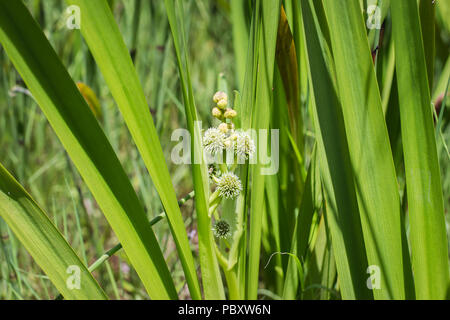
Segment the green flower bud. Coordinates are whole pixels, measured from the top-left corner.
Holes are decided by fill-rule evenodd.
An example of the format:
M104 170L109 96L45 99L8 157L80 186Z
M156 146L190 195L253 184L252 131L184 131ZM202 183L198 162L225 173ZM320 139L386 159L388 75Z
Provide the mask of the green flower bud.
M212 110L212 115L216 118L220 119L222 116L222 112L219 108L215 107Z
M217 92L216 92L213 98L213 100L216 104L217 103L221 100L226 100L227 102L228 98L228 97L226 93L221 91Z
M234 110L229 108L225 110L224 117L227 119L231 119L237 116L237 112Z

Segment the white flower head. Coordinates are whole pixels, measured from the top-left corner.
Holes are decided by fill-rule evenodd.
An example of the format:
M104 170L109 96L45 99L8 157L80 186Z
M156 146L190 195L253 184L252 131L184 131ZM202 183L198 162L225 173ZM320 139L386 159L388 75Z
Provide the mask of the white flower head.
M214 156L215 155L223 150L225 146L224 144L226 137L224 133L220 130L216 128L209 128L204 134L203 141L203 145L205 150L210 154Z
M250 155L251 157L255 151L255 145L253 140L248 133L247 133L243 131L237 131L236 134L237 138L236 139L236 154L247 159L248 159Z
M224 145L226 150L232 152L233 152L235 144L235 141L231 138L233 137L229 137L225 140Z
M218 179L217 184L217 188L219 191L220 196L225 197L223 198L231 199L235 198L239 195L242 190L242 185L240 179L234 173L229 172L222 174L222 176Z

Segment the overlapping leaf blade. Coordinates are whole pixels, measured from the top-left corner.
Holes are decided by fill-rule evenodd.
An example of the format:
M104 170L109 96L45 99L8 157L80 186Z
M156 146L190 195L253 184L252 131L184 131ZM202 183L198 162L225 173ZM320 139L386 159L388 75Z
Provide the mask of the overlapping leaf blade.
M0 163L0 215L6 222L37 263L44 271L55 286L66 299L106 299L107 297L96 281L82 262L61 234L42 210L25 190ZM67 285L68 279L70 281L71 272L76 272L76 276L80 276L80 288L72 288Z
M165 0L166 9L173 37L181 83L187 123L191 136L191 151L192 169L194 184L194 188L196 196L195 200L198 223L199 247L200 264L202 273L202 278L204 293L206 299L224 299L225 295L222 281L214 247L214 241L211 229L211 219L208 215L209 209L209 180L201 142L201 129L199 125L189 70L189 63L185 39L183 20L179 20L183 14L182 9L182 4L177 0Z
M354 174L360 214L369 264L378 266L381 271L381 289L373 291L376 298L385 298L403 299L411 296L411 274L408 250L400 213L400 202L393 159L389 144L388 134L383 114L380 95L376 79L363 16L358 1L344 1L324 0L323 2L329 25L339 93L344 119L350 154L350 160Z
M318 144L318 155L324 190L324 196L327 202L326 212L336 259L337 270L340 280L341 292L343 299L371 299L372 296L365 283L366 276L367 262L355 189L353 181L354 177L350 163L349 149L344 126L343 116L329 67L326 62L324 44L320 39L320 31L312 0L301 0L310 72L313 96L313 112Z
M79 6L82 18L81 31L118 105L155 185L165 209L167 216L185 274L192 298L201 299L200 289L196 273L193 257L190 248L180 209L179 209L175 192L165 160L161 145L141 85L129 54L114 18L105 0L68 0L69 3Z
M449 286L449 276L448 253L444 215L443 199L433 122L426 62L420 24L418 7L415 1L398 0L390 2L393 19L393 29L396 59L402 137L408 200L408 209L411 232L410 236L412 253L412 259L415 281L416 295L418 299L445 299ZM421 24L429 23L428 19Z
M0 40L5 50L19 72L58 136L121 242L131 262L140 276L151 297L156 299L169 298L177 298L174 284L155 236L147 220L142 206L110 144L84 99L41 30L21 1L0 0Z

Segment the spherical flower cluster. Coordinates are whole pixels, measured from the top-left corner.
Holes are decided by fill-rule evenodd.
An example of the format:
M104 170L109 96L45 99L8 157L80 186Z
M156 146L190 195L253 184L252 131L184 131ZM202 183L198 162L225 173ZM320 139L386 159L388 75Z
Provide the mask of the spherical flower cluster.
M247 159L248 159L250 155L251 157L255 151L255 145L253 140L248 133L247 133L243 131L237 131L236 134L236 141L235 146L236 154Z
M229 172L222 174L222 176L218 179L217 184L217 188L219 191L220 196L221 196L227 199L233 199L237 197L240 193L242 190L242 185L240 180L234 173Z
M231 234L231 228L229 224L229 223L224 220L218 220L214 226L213 230L215 237L224 239L228 238Z
M203 141L203 145L206 151L212 155L214 156L215 155L220 152L224 149L225 145L224 145L226 137L224 133L220 130L216 128L209 128L204 134Z

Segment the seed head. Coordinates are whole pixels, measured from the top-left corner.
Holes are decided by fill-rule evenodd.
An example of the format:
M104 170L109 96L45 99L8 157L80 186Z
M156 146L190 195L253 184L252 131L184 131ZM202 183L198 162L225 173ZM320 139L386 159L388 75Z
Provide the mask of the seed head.
M224 220L220 220L216 222L213 228L214 233L215 237L224 239L228 238L231 234L231 228L228 222Z
M224 148L225 135L223 132L216 128L209 128L205 133L203 139L203 145L206 151L212 155L214 156Z
M236 154L240 156L245 157L245 159L248 159L255 151L255 145L253 140L248 133L247 133L243 131L238 131L236 134L237 138L236 139Z
M217 92L216 92L213 98L213 100L216 104L217 103L221 100L228 100L228 97L226 93L221 91Z
M237 112L235 110L228 108L227 108L224 114L224 117L227 119L231 119L237 116Z
M233 173L230 172L222 174L222 175L218 180L217 184L217 188L219 191L220 196L230 199L236 198L240 193L242 190L242 185L240 179Z

